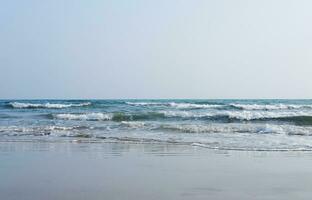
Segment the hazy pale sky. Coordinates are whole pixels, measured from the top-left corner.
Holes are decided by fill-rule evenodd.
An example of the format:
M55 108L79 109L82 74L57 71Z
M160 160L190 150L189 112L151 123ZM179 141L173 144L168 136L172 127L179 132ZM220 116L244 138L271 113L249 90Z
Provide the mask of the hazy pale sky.
M113 0L109 1L101 0L65 0L14 0L0 2L0 98L312 98L312 1L308 0L158 0Z

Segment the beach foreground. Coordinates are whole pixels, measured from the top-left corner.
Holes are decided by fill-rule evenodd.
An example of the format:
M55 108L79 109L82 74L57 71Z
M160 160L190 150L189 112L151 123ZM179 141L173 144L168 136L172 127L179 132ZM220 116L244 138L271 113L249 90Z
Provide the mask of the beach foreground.
M312 152L265 152L212 150L194 146L162 144L109 143L71 142L4 142L0 142L0 199L10 200L69 199L77 200L86 199L168 199L310 199L312 192L311 188L312 182Z

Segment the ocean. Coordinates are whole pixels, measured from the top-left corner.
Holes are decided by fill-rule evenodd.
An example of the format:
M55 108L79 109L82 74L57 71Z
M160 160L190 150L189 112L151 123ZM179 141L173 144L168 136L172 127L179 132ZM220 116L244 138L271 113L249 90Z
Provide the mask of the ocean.
M14 141L49 142L112 142L133 143L187 145L212 149L249 151L312 151L312 100L199 100L180 99L175 100L89 100L0 100L0 142Z

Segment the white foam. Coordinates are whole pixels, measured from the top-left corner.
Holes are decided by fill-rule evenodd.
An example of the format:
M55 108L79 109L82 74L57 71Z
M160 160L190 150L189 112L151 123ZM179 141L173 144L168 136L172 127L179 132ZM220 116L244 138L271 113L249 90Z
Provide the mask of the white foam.
M71 133L75 132L75 130L81 128L78 126L31 126L27 126L23 127L19 126L6 126L4 127L0 127L0 134L4 135L15 136L26 136L30 135L35 136L41 136L52 135L59 136L60 132L62 134L67 133Z
M251 120L260 119L273 118L271 119L278 118L289 117L308 116L312 116L312 111L275 111L277 112L271 111L225 111L224 114L225 115L229 116L230 118L244 120ZM222 113L219 114L222 115Z
M94 120L99 121L110 120L114 117L113 116L112 114L96 113L89 113L85 114L55 114L54 117L58 119L69 120Z
M47 103L41 104L27 103L13 102L8 103L14 108L60 108L58 109L62 108L75 107L87 106L91 104L90 102L75 104L57 104Z
M174 141L182 143L189 143L193 145L197 145L204 147L215 149L238 150L245 150L278 151L291 151L308 150L312 150L312 141L310 140L311 134L311 128L306 130L293 126L277 127L269 125L263 127L259 126L259 132L255 133L249 132L244 132L244 128L249 129L248 127L242 128L243 132L216 132L204 133L206 132L198 133L183 133L183 132L175 134L169 133L164 133L161 137L166 140Z

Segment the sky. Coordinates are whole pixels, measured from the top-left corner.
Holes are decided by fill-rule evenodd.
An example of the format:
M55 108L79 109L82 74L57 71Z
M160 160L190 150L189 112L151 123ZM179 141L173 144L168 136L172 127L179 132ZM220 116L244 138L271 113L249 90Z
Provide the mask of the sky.
M14 0L10 1L0 1L0 99L56 98L60 99L83 98L113 99L126 98L296 98L312 98L312 1L308 0L148 0L66 0Z

